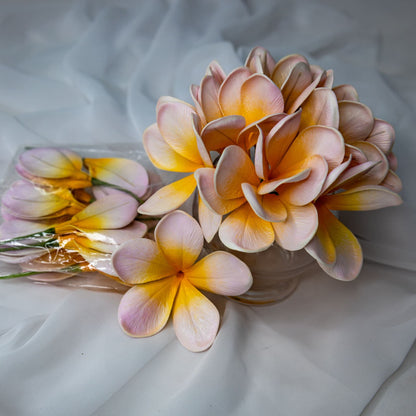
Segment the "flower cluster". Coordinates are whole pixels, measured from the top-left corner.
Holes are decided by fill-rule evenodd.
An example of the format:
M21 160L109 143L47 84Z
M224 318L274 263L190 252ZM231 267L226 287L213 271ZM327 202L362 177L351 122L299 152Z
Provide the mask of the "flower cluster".
M337 219L336 210L371 210L400 204L401 181L395 173L397 163L392 148L395 136L391 125L374 117L370 109L359 101L356 90L350 85L333 86L333 73L311 64L301 55L290 55L276 63L267 50L257 47L251 51L244 66L236 69L227 75L216 62L212 63L200 85L191 87L192 105L172 97L160 97L156 108L157 122L146 129L143 139L145 149L154 166L168 171L188 173L185 177L162 188L138 208L141 214L161 215L179 207L199 188L199 218L206 240L210 241L217 232L222 243L230 249L252 253L263 251L275 243L290 251L305 249L331 277L342 280L352 280L359 274L363 259L360 245L354 234Z
M112 158L83 159L77 154L67 149L37 148L26 151L20 156L16 169L24 179L17 181L3 194L1 208L5 221L0 227L0 260L20 265L22 272L0 277L1 278L27 277L36 281L52 282L69 278L81 272L97 271L124 285L127 291L120 302L119 321L125 332L134 337L149 336L161 331L172 313L175 331L181 343L191 351L202 351L211 346L217 334L220 318L216 306L197 289L228 296L240 295L248 290L253 282L249 268L239 259L227 252L217 251L201 259L204 237L197 221L183 211L174 211L159 221L152 236L145 222L155 220L144 216L137 220L137 210L148 194L149 178L145 169L138 163L128 159Z
M172 314L175 333L182 344L192 351L203 351L211 346L218 331L220 319L217 308L200 290L227 296L241 296L252 286L253 278L247 265L228 251L215 251L202 258L204 239L210 243L216 234L227 249L256 254L275 244L288 251L305 249L328 275L340 280L353 280L359 273L364 259L357 237L338 219L338 211L372 210L400 204L401 181L395 172L398 163L392 151L395 135L391 124L374 117L370 109L359 101L356 90L350 85L333 86L333 72L311 64L301 55L289 55L276 63L267 50L257 47L250 52L245 65L226 75L217 62L211 64L200 85L191 85L192 105L172 97L161 97L156 106L157 121L144 131L143 144L149 159L159 169L188 174L149 196L149 177L144 167L135 161L119 158L83 158L72 150L52 148L32 148L20 155L16 169L22 178L12 184L2 197L1 212L5 221L0 227L0 260L20 265L22 272L0 278L26 277L42 281L62 280L80 272L97 271L128 287L121 301L118 313L120 325L127 334L136 337L149 336L161 331ZM198 220L178 209L197 190ZM145 221L163 215L151 235Z
M23 179L14 182L4 194L1 201L1 210L4 221L0 228L0 259L6 262L18 264L23 272L12 276L24 276L41 281L53 281L65 279L82 271L98 271L119 280L111 264L111 255L123 242L145 235L147 227L144 222L136 220L138 206L148 192L149 178L143 166L132 160L120 158L83 158L75 152L66 149L48 148L33 148L22 153L16 165L16 169Z

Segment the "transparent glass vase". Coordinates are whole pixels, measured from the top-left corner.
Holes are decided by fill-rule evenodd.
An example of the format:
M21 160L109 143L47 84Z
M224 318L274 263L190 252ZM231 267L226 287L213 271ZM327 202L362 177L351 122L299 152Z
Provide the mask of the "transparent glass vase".
M301 278L306 276L312 272L317 266L316 262L305 250L291 251L285 250L275 243L265 251L254 253L245 253L230 249L223 244L217 234L211 242L205 244L205 251L210 252L221 250L231 253L246 263L249 267L253 276L253 285L246 293L230 298L244 304L256 306L267 305L279 302L290 296L296 289ZM198 219L198 194L196 193L193 200L192 207L192 211L194 218Z
M222 250L230 252L246 263L249 267L253 276L253 285L247 292L241 295L232 297L232 299L244 304L251 305L267 305L279 302L290 296L296 289L301 278L311 273L316 266L314 259L304 250L294 251L288 251L275 244L266 250L258 253L245 253L232 250L224 246L217 236L214 240L206 245L206 250L211 251Z

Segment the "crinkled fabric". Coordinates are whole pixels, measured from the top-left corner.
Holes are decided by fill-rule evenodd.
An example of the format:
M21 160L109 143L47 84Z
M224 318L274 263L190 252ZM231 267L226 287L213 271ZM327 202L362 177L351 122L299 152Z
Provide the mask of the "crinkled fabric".
M197 354L185 350L176 339L171 322L160 334L144 339L133 339L124 334L116 321L120 294L41 285L26 280L0 281L0 416L213 415L368 416L415 415L416 351L414 344L416 329L416 260L414 244L416 233L415 140L414 129L416 101L415 8L414 1L308 0L287 1L221 0L107 0L103 1L81 0L3 0L0 5L0 173L3 177L14 154L24 145L54 145L126 143L139 146L143 130L155 120L155 105L159 96L172 95L190 102L189 84L199 82L209 62L216 59L227 72L242 64L250 49L258 45L268 48L276 59L290 53L303 53L312 63L335 70L335 84L353 84L376 117L388 120L396 128L395 152L399 161L398 173L403 181L403 206L367 213L350 213L342 219L360 238L367 259L359 279L349 283L337 282L318 270L303 280L292 297L275 306L256 308L217 298L222 320L219 334L211 350Z

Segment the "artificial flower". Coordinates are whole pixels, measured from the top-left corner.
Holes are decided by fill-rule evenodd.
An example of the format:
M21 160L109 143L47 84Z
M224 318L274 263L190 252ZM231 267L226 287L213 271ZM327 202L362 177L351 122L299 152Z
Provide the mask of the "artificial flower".
M297 250L303 248L312 237L316 230L317 222L316 210L311 202L318 196L329 171L336 167L344 159L344 143L341 135L335 129L321 126L312 126L298 134L301 114L286 117L269 134L265 141L260 129L254 165L247 153L237 146L230 146L225 149L218 162L216 169L202 169L196 172L200 194L206 205L221 215L229 214L219 228L220 239L227 247L241 251L254 252L265 250L275 241L287 250Z
M217 309L198 289L205 290L222 295L233 296L246 292L252 284L252 277L247 265L228 252L216 251L198 261L203 245L203 233L197 221L183 211L174 211L163 218L158 224L155 230L155 241L141 238L126 242L113 254L113 265L119 277L126 283L134 286L123 296L119 308L119 322L125 333L135 337L144 337L154 335L165 326L171 314L176 335L182 344L192 351L203 351L212 345L218 330L220 318Z
M87 173L82 171L82 158L76 153L68 149L50 148L35 148L24 151L20 156L16 168L17 172L23 177L40 186L51 187L60 187L74 189L87 187L91 185L90 179Z
M17 218L25 220L42 221L49 220L53 220L57 221L58 218L67 218L73 216L85 207L85 204L77 200L69 189L63 188L55 188L49 191L43 189L35 186L29 182L20 180L13 183L7 191L3 195L1 201L2 214L5 219Z
M333 78L333 73L331 70L325 71L321 68L315 65L310 65L307 59L303 56L298 54L288 55L276 63L268 51L260 47L256 47L249 54L245 65L251 72L263 74L271 79L277 86L281 90L284 101L284 110L287 114L291 114L299 109L315 88L322 87L332 88Z
M149 215L162 215L179 207L192 195L196 187L196 183L193 172L202 167L212 167L210 156L196 131L198 124L197 116L194 108L186 103L169 97L164 97L159 100L157 108L157 122L146 129L143 136L143 144L149 158L155 166L161 169L174 172L193 173L160 189L139 207L139 213Z
M305 248L308 253L317 260L318 264L328 275L339 280L349 281L357 277L362 267L363 259L362 249L358 240L354 235L337 217L336 212L341 211L360 211L373 210L398 205L402 203L400 196L386 187L379 185L366 184L366 178L373 178L371 171L378 168L378 162L368 161L354 166L351 155L348 160L341 165L329 175L315 204L318 214L319 222L316 234Z

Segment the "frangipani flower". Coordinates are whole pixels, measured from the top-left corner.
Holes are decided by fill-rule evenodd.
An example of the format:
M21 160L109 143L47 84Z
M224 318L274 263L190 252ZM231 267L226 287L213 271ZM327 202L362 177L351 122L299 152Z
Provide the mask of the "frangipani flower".
M211 68L211 75L207 75L197 90L196 109L188 104L169 97L162 97L157 104L157 122L144 131L143 141L146 152L155 166L161 169L177 172L195 172L201 168L214 168L208 151L221 149L235 143L248 150L257 140L257 128L255 123L259 123L266 128L284 117L282 96L279 89L266 77L260 74L252 74L247 68L239 68L226 77L217 64ZM154 215L161 215L179 207L191 196L197 186L194 174L161 188L138 209L141 214ZM215 232L220 219L213 211L204 206L204 201L200 200L199 216L206 237L209 241ZM209 122L202 128L201 124Z
M400 179L395 172L397 165L397 161L392 151L392 149L395 139L395 133L393 127L385 121L380 119L374 118L370 109L365 105L358 101L358 95L353 87L348 85L344 85L333 89L337 95L340 121L339 128L347 144L356 151L357 147L362 152L367 160L376 161L380 165L365 178L365 184L372 184L385 186L395 192L399 192L402 186Z
M82 158L76 153L68 149L48 148L33 148L22 153L19 158L16 169L21 176L40 186L68 188L73 189L89 187L91 183L88 173L82 171Z
M124 244L113 255L114 268L125 283L135 285L124 295L119 308L119 321L124 331L131 336L142 337L154 335L164 327L172 312L174 329L179 340L184 346L192 351L202 351L210 347L217 333L220 319L217 309L198 289L205 290L222 295L233 296L246 292L252 284L252 276L247 266L233 255L220 251L214 252L198 261L203 245L203 235L197 221L182 211L175 211L162 218L155 230L155 241L143 238L130 241Z
M120 158L83 158L72 150L53 148L35 148L26 151L20 155L16 168L19 174L37 186L49 189L53 188L73 190L74 194L82 201L89 202L88 195L83 189L92 186L104 186L114 188L129 193L137 198L141 198L146 194L149 184L149 179L146 169L139 163L130 159ZM90 173L82 171L84 164Z
M179 207L191 196L196 187L196 183L193 172L202 167L212 167L212 163L209 155L197 132L198 124L197 116L194 108L186 103L169 97L163 97L158 101L157 112L157 122L146 129L143 136L143 144L149 158L155 166L161 169L175 172L192 173L187 176L160 189L139 207L139 213L147 215L162 215Z
M19 157L18 170L24 174L26 179L15 182L2 197L2 214L6 220L0 227L0 256L3 261L19 265L23 272L2 277L11 278L25 276L34 280L47 281L56 281L65 279L81 272L97 271L119 281L112 266L111 255L123 243L131 239L144 236L148 227L142 222L134 221L137 215L137 207L148 191L149 177L143 166L132 160L121 158L106 158L84 159L69 149L39 148L26 151ZM89 174L82 171L84 165L88 168ZM82 188L79 180L90 189Z
M371 171L378 168L378 162L366 161L360 164L352 164L352 155L349 155L348 159L337 167L329 174L315 203L318 214L319 222L317 231L314 237L305 248L310 255L315 258L322 269L333 278L346 281L356 279L361 269L363 261L363 254L358 240L349 229L338 220L336 211L358 211L379 209L384 207L398 205L402 203L400 196L384 186L363 184Z
M7 238L0 241L0 251L5 261L4 257L10 256L11 262L16 263L20 255L20 262L25 261L25 254L29 255L31 259L35 254L42 255L45 249L49 250L60 246L59 240L62 236L79 233L87 233L98 241L98 233L103 235L99 238L113 242L105 234L107 230L112 230L115 234L117 230L125 227L132 223L136 216L138 202L132 197L124 193L106 196L92 203L76 214L70 220L52 225L48 228L45 228L45 224L20 220L12 220L2 225L0 229L3 237ZM145 224L141 224L140 228L145 228Z
M250 53L246 61L246 66L251 72L263 74L271 79L277 86L281 90L284 101L284 111L290 115L299 109L315 88L320 87L332 88L333 74L331 70L325 71L321 68L315 65L310 65L308 61L304 56L296 54L286 56L276 63L268 51L260 47L256 47Z
M27 220L42 221L51 219L56 220L61 217L69 217L76 214L85 207L85 204L77 201L71 191L65 188L57 188L50 191L46 191L33 185L32 183L20 180L12 184L12 185L2 197L2 213L3 217L12 217Z
M229 146L223 152L215 170L207 168L196 172L200 194L206 205L220 215L230 214L219 227L219 235L222 242L228 247L239 251L254 252L265 250L275 241L287 250L297 250L303 248L314 235L317 225L317 216L312 201L319 195L328 173L342 162L344 155L344 143L341 135L333 128L318 126L309 127L297 135L300 121L300 114L295 114L284 119L271 131L265 141L260 129L254 165L249 156L239 146Z
M281 91L269 78L262 74L252 74L250 70L244 67L237 68L227 76L214 76L220 72L218 64L210 65L211 74L204 77L200 87L193 87L194 93L193 97L201 120L206 121L201 133L201 137L208 150L221 150L231 144L236 144L248 150L256 143L257 132L256 123L265 130L273 125L283 117L284 102Z

